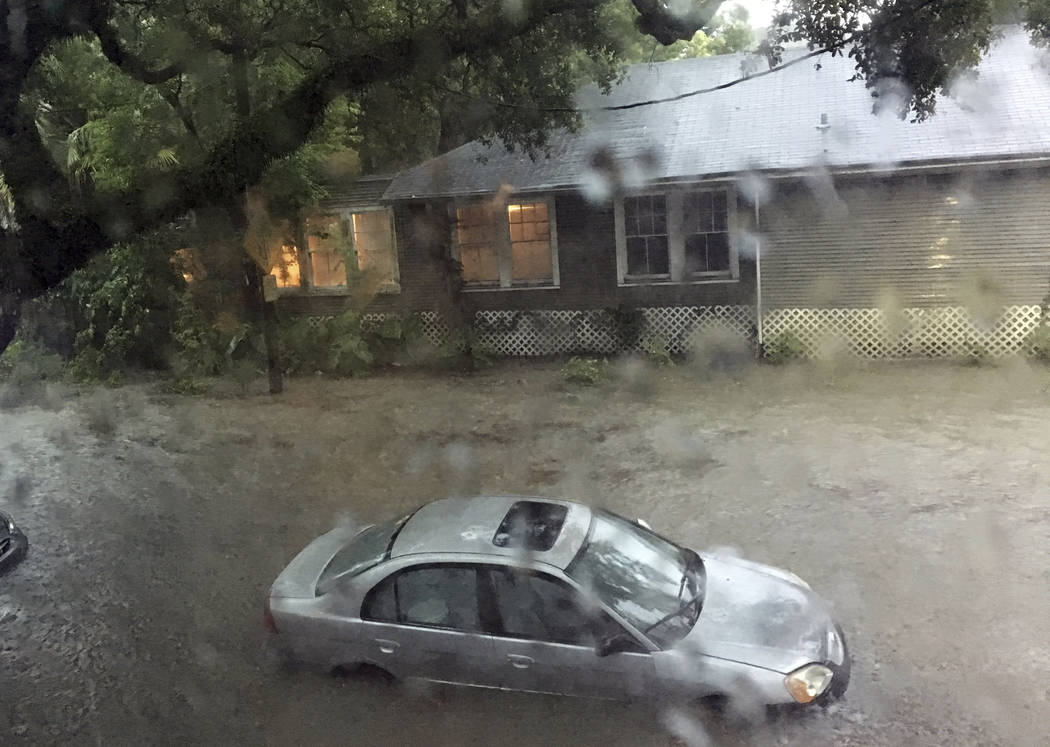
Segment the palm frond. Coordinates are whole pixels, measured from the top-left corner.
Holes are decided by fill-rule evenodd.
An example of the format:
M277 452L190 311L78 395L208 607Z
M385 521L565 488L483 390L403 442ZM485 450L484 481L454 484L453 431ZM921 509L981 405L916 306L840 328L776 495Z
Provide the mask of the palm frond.
M177 166L179 162L176 152L173 148L161 148L155 155L152 161L151 165L162 168Z
M14 196L10 187L6 182L2 173L0 173L0 229L6 230L17 229L18 225L16 220Z

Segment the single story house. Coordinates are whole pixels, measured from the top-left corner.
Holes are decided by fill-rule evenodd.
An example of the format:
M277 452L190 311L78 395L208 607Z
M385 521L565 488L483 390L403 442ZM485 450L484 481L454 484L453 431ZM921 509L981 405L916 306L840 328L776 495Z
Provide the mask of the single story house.
M882 91L883 112L873 112L874 99L846 57L825 55L719 90L625 110L598 109L713 88L755 71L755 57L741 54L633 66L607 96L588 86L577 97L586 114L581 132L553 132L548 154L535 159L495 144L471 143L394 176L364 180L353 195L332 202L333 230L358 248L359 263L380 275L367 310L372 313L424 312L435 335L440 333L434 300L444 287L426 252L433 241L423 217L436 208L448 211L452 252L462 265L465 298L484 340L502 354L613 351L619 343L595 313L605 309L638 309L645 322L644 334L675 352L685 350L711 325L766 342L790 332L814 354L827 345L841 345L862 356L959 355L975 348L994 356L1016 352L1039 321L1050 287L1050 54L1031 45L1022 30L1008 27L972 76L960 77L929 119L916 123L899 118L891 91ZM310 241L313 288L284 295L278 303L293 314L332 315L350 302L325 247L333 231ZM805 53L788 50L787 61Z

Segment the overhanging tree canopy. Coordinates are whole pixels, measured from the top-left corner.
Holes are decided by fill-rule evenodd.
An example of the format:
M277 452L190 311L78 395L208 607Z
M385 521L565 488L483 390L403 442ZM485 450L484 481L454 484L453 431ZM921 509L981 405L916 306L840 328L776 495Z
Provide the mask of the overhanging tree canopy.
M299 150L339 98L361 128L385 119L376 115L393 97L400 104L420 92L437 101L460 78L473 90L496 101L526 102L528 106L486 108L482 132L528 148L543 147L545 132L554 125L575 123L571 99L581 66L602 84L613 80L625 44L609 10L616 0L403 0L390 3L370 0L0 0L0 166L14 204L15 221L0 224L0 351L13 338L21 302L49 289L110 244L202 208L235 204L274 162ZM886 2L791 0L778 20L770 51L774 56L779 42L803 39L836 50L851 42L859 73L874 85L896 84L906 105L922 115L953 73L973 64L988 46L993 23L1007 14L1025 12L1035 34L1050 39L1050 0L1027 0L1019 9L995 0L890 0ZM142 147L134 162L120 165L104 183L70 178L72 132L88 123L81 94L86 82L113 82L112 101L101 95L97 105L126 107L127 116L111 137L138 138ZM638 30L666 44L690 38L714 16L719 0L631 0ZM49 140L48 122L65 143L66 166L57 163L55 143ZM82 70L72 60L94 60ZM97 147L90 157L105 158Z

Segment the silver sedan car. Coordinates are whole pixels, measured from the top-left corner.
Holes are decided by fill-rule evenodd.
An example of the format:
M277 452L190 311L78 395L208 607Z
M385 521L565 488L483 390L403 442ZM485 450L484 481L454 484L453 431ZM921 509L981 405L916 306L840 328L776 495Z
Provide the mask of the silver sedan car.
M437 500L393 521L360 529L338 528L312 541L283 571L272 586L265 608L265 622L291 657L335 670L355 670L400 680L419 680L494 688L608 698L742 696L767 705L824 703L846 692L851 664L843 634L818 596L797 576L772 566L685 549L652 531L645 523L569 501L517 496Z

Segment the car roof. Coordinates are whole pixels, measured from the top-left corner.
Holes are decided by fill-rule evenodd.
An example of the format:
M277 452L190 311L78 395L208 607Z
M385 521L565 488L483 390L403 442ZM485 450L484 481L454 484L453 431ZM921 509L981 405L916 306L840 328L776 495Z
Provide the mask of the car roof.
M413 554L433 554L437 553L483 555L495 557L521 556L524 551L519 547L499 546L493 542L494 536L513 505L520 502L552 504L567 507L567 512L559 533L549 550L528 550L529 558L563 569L573 560L585 540L593 514L589 507L572 501L526 496L486 496L480 497L442 499L423 506L406 523L398 534L390 552L390 559Z

